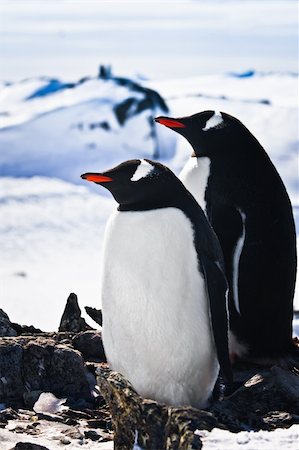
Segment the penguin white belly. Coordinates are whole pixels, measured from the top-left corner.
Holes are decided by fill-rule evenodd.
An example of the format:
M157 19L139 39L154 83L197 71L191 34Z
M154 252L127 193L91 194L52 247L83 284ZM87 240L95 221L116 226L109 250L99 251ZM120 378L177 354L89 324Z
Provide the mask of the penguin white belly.
M210 159L207 157L190 157L186 164L180 173L179 178L190 192L194 196L198 203L200 205L204 212L206 212L206 208L205 193L207 186L210 173Z
M173 405L191 405L197 407L204 407L216 382L219 368L210 320L210 313L206 291L205 281L198 269L197 254L194 245L192 224L183 212L175 208L165 208L139 212L115 212L111 217L106 227L102 283L103 341L108 361L112 369L122 373L142 396Z

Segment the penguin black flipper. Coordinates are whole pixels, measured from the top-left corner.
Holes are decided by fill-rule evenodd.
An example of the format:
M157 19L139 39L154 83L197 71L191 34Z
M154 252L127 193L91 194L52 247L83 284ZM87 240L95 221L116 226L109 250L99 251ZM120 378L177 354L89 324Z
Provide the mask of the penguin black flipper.
M181 198L177 198L175 206L183 210L193 225L194 231L195 246L197 250L198 258L200 269L205 279L206 288L210 309L210 316L217 356L222 373L228 382L232 382L233 378L229 354L228 335L229 322L228 315L228 286L225 274L225 264L221 247L217 237L213 229L206 218L205 214L202 209L193 196L182 184L184 194Z
M202 268L204 273L209 301L211 316L211 320L215 344L220 367L223 374L227 381L232 382L233 376L229 357L228 342L228 337L224 341L223 337L228 335L227 293L228 288L224 274L220 268L220 264L213 261L206 255L202 255L201 260Z

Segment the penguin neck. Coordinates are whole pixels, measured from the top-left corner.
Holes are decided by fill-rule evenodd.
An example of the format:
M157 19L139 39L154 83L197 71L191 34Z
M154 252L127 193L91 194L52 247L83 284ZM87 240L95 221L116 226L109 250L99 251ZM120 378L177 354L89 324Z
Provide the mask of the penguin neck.
M159 209L171 206L167 204L162 202L158 204L151 202L147 203L141 202L135 202L137 203L123 204L119 204L118 208L116 209L119 211L146 211L155 209Z
M177 196L169 199L167 198L156 198L145 201L134 202L127 204L119 204L118 211L145 211L165 208L174 207L180 208L181 203L180 199L181 195L179 193Z
M206 212L206 191L208 186L210 175L210 170L211 162L210 158L205 156L201 157L194 156L192 155L189 159L179 175L179 179L182 181L185 186L192 194L200 205L204 212Z

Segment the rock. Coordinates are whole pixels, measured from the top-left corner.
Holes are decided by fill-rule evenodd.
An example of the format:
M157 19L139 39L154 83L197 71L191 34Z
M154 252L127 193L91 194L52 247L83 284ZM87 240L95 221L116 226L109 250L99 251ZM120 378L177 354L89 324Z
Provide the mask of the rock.
M81 399L92 404L93 400L89 385L89 379L90 375L86 368L81 353L67 345L56 343L54 339L40 336L36 338L27 340L21 337L9 338L3 338L0 341L0 403L4 403L12 406L21 406L25 403L26 407L31 407L39 391L44 392L50 392L60 398L65 397L74 402Z
M173 408L139 396L128 381L121 375L101 366L96 369L99 389L110 409L115 437L115 448L126 449L131 449L136 439L140 447L146 449L200 449L202 445L200 438L200 433L195 430L211 430L216 427L228 430L232 432L266 430L271 431L280 427L286 428L299 423L299 372L295 369L291 371L278 367L262 368L256 373L257 366L249 364L236 368L235 377L238 388L230 395L222 400L214 401L207 412L188 407Z
M0 422L5 423L9 422L7 421L10 420L16 419L19 417L18 413L13 409L11 408L7 408L0 411Z
M0 403L4 403L11 406L14 406L15 399L22 400L22 395L25 390L22 370L23 364L23 352L22 345L14 341L13 339L5 338L0 341Z
M62 345L57 345L54 349L51 359L49 370L47 374L44 390L54 393L57 397L71 397L75 399L79 399L81 398L91 400L91 396L86 371L82 357L78 351L72 349Z
M132 449L137 436L137 444L142 448L166 450L177 449L185 450L194 449L200 449L202 444L198 435L194 433L196 429L211 429L217 425L217 420L211 413L204 411L200 411L190 407L182 408L173 408L139 396L128 381L121 374L114 372L110 372L104 369L97 369L98 375L97 380L100 390L106 401L110 409L113 424L115 448L124 449Z
M299 409L299 397L298 390L299 376L289 371L276 367L267 370L265 369L256 374L247 381L229 397L221 402L217 402L211 407L211 411L218 419L221 423L231 431L236 432L249 429L255 431L262 429L265 430L272 430L274 422L284 424L298 423ZM279 416L276 415L279 410Z
M102 362L106 361L102 340L102 335L100 331L94 331L90 330L88 331L82 332L74 336L72 340L72 343L75 349L79 350L82 354L84 358L88 359L89 358L93 358Z
M43 332L39 329L38 329L31 325L29 326L24 325L20 325L16 323L12 323L9 318L7 314L1 309L0 310L0 337L10 337L25 334L34 334L41 333Z
M59 329L60 332L67 331L77 333L81 331L91 330L92 329L85 321L85 319L81 317L81 310L78 304L78 300L76 294L71 293L67 299L67 303L60 322Z
M18 442L11 450L50 450L46 447L42 446L38 444L22 442Z
M63 438L60 438L60 443L64 445L68 445L71 444L71 440L65 437L61 437Z
M71 438L71 439L82 440L84 438L84 434L82 433L78 427L75 427L75 428L68 430L67 430L64 432L65 436Z
M5 336L16 336L17 334L16 330L13 328L8 316L1 308L0 310L0 336L4 337Z
M30 391L24 392L23 397L24 403L27 408L32 409L34 405L37 401L42 392L41 390L32 390L34 391Z
M193 449L202 449L202 444L199 435L193 433L197 430L206 430L210 431L219 424L214 416L206 411L198 410L191 407L183 407L179 408L169 408L169 418L166 427L166 435L167 437L166 448Z
M267 427L268 430L274 430L278 428L285 428L297 423L299 423L299 416L294 415L283 411L273 411L263 416L263 421Z
M296 411L299 410L299 370L294 369L293 371L285 370L277 366L271 367L271 372L274 377L274 381L275 383L286 398L293 404Z
M135 441L135 432L142 421L142 398L136 393L132 387L120 374L103 369L97 369L98 374L97 381L99 388L111 411L114 433L114 442L115 448L132 449ZM163 449L163 444L164 430L167 419L167 413L166 408L156 403L152 407L157 410L154 415L155 427L154 425L154 436L152 431L147 443L149 448L156 448ZM138 439L138 445L142 446ZM140 439L141 434L137 435ZM146 418L143 422L146 424Z
M98 324L101 326L102 326L102 311L98 309L86 306L85 309L86 312L91 318L93 320Z
M101 435L95 431L93 430L89 430L84 432L85 438L91 439L93 441L98 441L101 437Z
M112 423L110 419L88 419L87 422L88 427L93 428L97 428L110 430L112 426Z
M30 335L39 334L43 333L43 331L37 328L36 328L32 325L29 326L25 325L20 325L16 323L12 323L11 325L14 330L16 331L17 335Z

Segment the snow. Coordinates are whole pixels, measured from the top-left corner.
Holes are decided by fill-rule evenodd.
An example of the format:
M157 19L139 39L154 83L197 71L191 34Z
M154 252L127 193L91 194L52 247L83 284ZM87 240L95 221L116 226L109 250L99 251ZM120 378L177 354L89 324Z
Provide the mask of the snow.
M293 425L287 429L278 429L270 432L266 431L250 432L244 431L237 433L232 433L228 431L215 428L210 432L203 430L197 430L194 432L200 436L203 443L203 450L264 450L282 449L285 450L294 450L298 448L299 430L299 425ZM62 446L60 439L65 435L65 431L68 427L67 425L48 423L43 424L43 430L41 434L37 436L29 436L23 433L17 433L8 429L1 429L0 436L0 444L1 450L10 450L15 442L30 442L45 446L53 450L59 450ZM97 449L98 450L113 450L113 441L102 443L86 440L82 446L82 441L71 439L71 448L83 448L87 450ZM140 447L134 445L136 449Z
M159 159L178 174L190 155L190 147L183 137L151 122L152 117L161 113L161 105L154 104L138 112L146 93L112 80L85 75L96 73L99 63L112 64L113 72L125 74L144 87L156 90L166 101L172 117L188 115L204 110L224 111L239 118L253 133L266 149L285 183L293 204L297 228L299 224L298 165L298 98L296 2L289 0L240 2L235 0L217 1L103 2L71 0L57 1L1 0L1 35L0 56L2 63L0 90L0 216L0 274L2 307L14 321L50 330L57 328L69 292L76 292L81 306L100 307L99 296L103 232L107 219L116 205L108 192L79 178L83 172L101 172L129 158ZM133 98L133 103L128 103L125 123L120 123L114 108ZM299 291L294 306L299 310ZM152 79L136 75L137 70Z
M203 450L239 450L240 448L244 450L262 450L285 449L295 450L298 446L299 432L299 425L294 425L287 429L277 429L274 431L269 432L269 431L250 432L244 431L237 433L231 433L227 431L215 428L210 432L203 430L201 431L197 430L194 432L201 437L203 444Z
M174 136L166 143L164 137L165 129L153 129L153 116L166 111L159 107L158 100L148 91L143 92L139 85L133 84L127 86L121 85L122 80L93 78L74 84L72 88L67 88L34 97L37 89L49 85L49 79L39 78L16 83L3 87L0 91L0 110L2 114L0 140L0 148L4 150L0 157L0 170L2 175L25 177L37 175L55 177L76 183L85 183L80 178L80 174L94 168L96 173L102 167L116 164L126 159L134 158L137 152L145 157L152 158L161 150L161 156L170 157L173 151Z
M128 90L109 81L92 79L71 89L65 89L27 101L28 97L46 82L37 79L4 87L8 97L1 102L9 112L12 125L3 127L0 133L0 166L6 177L0 178L0 189L3 195L0 204L1 223L0 227L2 260L0 269L1 279L2 306L13 321L35 325L45 330L56 329L68 295L73 291L77 293L81 307L86 306L100 307L99 296L103 231L108 217L116 205L108 193L91 183L81 180L80 174L89 171L101 172L124 160L131 158L154 158L154 138L146 139L149 133L147 111L132 116L122 127L116 122L113 106L131 95ZM234 75L201 76L177 80L145 82L147 86L158 91L165 99L170 110L169 115L177 117L207 109L224 111L237 117L252 131L266 149L284 181L292 201L297 222L299 205L297 171L297 112L292 94L296 92L298 79L294 75L264 74L256 73L249 77L238 77ZM182 137L156 124L158 132L157 136L162 161L178 173L190 155L190 147ZM91 129L89 124L110 121L111 130ZM260 100L262 91L266 95L267 102ZM284 90L284 101L276 94ZM295 307L299 309L298 292ZM82 122L82 130L74 126ZM210 96L214 86L214 97Z
M66 437L65 433L73 428L63 424L50 422L46 422L41 420L40 425L41 432L38 436L29 435L25 433L16 432L9 429L19 425L24 426L24 422L20 421L10 421L9 425L4 429L0 429L0 446L1 450L11 450L17 442L23 442L41 445L51 450L61 450L61 448L66 447L73 449L98 450L113 450L113 442L110 441L102 443L97 441L94 442L89 439L75 439L67 438L68 446L62 444ZM26 425L28 425L28 421Z
M114 207L113 202L106 197L91 193L86 187L78 186L59 180L36 177L24 179L8 178L2 177L0 181L0 191L6 194L0 203L0 215L2 220L0 224L1 272L1 290L2 306L12 320L20 323L33 324L44 330L52 330L57 329L69 293L73 291L77 293L82 307L87 305L99 307L99 281L102 240L105 224Z

